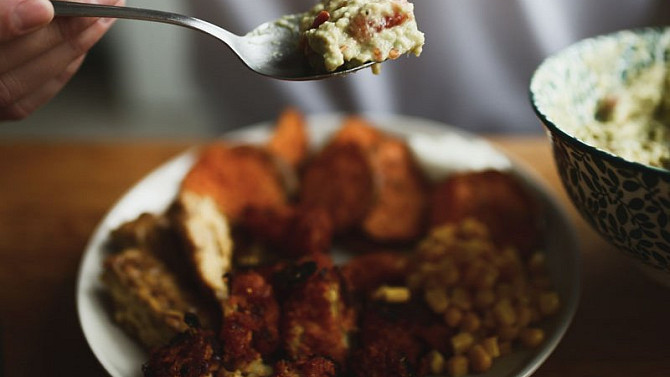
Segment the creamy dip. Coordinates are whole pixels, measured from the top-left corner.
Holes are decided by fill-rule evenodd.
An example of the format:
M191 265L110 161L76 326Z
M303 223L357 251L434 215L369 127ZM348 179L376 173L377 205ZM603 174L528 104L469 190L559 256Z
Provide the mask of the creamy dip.
M668 73L668 66L664 63L659 62L642 70L628 80L619 88L599 100L595 110L593 121L575 129L573 135L587 143L615 154L625 159L663 168L670 169L670 77Z
M413 4L405 0L324 0L302 16L300 28L306 51L313 63L324 66L327 71L333 71L342 66L354 66L370 62L381 62L388 59L395 59L404 53L412 53L419 57L424 43L424 34L418 30L413 11Z

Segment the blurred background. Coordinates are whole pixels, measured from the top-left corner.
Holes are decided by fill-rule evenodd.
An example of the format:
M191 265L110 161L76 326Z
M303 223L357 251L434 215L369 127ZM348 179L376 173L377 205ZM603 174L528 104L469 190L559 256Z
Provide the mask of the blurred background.
M190 46L193 38L204 37L194 31L169 25L128 20L118 20L108 34L93 48L79 72L57 97L25 120L0 124L0 135L16 137L73 138L94 138L163 137L170 138L209 135L217 132L205 115L193 77ZM182 0L129 0L132 5L189 14L188 3Z
M423 0L424 7L417 1L415 10L420 29L426 33L426 46L421 58L407 57L383 66L382 77L374 77L368 70L340 79L328 81L325 87L317 83L289 83L266 79L245 69L233 54L217 41L194 31L170 25L121 19L90 53L81 70L55 99L25 120L0 124L0 137L36 138L171 138L216 136L226 129L274 118L285 105L302 104L317 112L370 110L377 112L396 111L406 115L426 117L479 133L541 133L542 129L529 104L527 90L531 74L544 57L583 38L628 28L670 23L670 2L661 0L514 0ZM317 0L293 0L274 3L267 0L127 0L128 5L158 9L199 16L241 35L260 23L273 19L286 12L293 13L309 9Z

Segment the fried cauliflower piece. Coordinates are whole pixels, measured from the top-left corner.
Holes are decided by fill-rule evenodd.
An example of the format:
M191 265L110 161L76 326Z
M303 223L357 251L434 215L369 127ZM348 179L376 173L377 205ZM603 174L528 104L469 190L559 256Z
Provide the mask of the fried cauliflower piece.
M217 376L220 369L220 362L221 350L213 332L199 329L189 329L173 338L169 343L151 352L150 359L143 365L142 369L145 377L210 377Z
M170 271L165 264L148 251L135 248L130 248L118 253L112 254L105 260L102 279L112 297L114 308L114 319L130 334L138 339L148 349L165 344L174 336L188 328L186 321L189 313L205 318L205 312L201 310L192 296L181 287L175 274Z
M303 279L305 281L295 283L283 302L281 327L285 351L291 359L296 360L306 357L317 356L323 356L331 359L340 365L344 365L350 348L349 335L355 324L355 311L344 301L341 280L335 268L318 268L309 276Z
M189 264L200 284L215 300L221 302L228 297L228 288L225 281L224 276L231 271L233 244L227 219L212 198L189 192L182 192L177 199L170 211L170 216L182 239Z
M235 274L231 280L231 295L224 305L223 322L220 337L224 347L223 362L228 371L239 371L246 375L266 376L273 372L271 368L263 363L263 357L273 354L277 349L280 343L279 332L279 322L280 310L272 287L261 274L252 271Z
M111 232L110 243L112 253L105 259L101 278L112 298L114 318L130 335L138 339L147 349L167 343L174 335L187 329L187 317L195 315L203 326L210 327L214 322L214 315L198 292L189 275L183 268L183 254L178 246L178 238L169 221L164 216L143 214L137 218L122 224Z

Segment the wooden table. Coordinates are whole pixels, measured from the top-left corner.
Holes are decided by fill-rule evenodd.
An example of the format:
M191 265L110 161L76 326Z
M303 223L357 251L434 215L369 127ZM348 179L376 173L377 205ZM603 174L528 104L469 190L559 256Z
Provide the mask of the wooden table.
M155 141L114 142L34 142L0 141L0 311L1 345L0 376L105 376L104 372L89 349L79 327L74 300L76 274L82 253L89 236L104 214L127 189L152 169L194 143ZM670 376L670 291L651 282L631 267L625 258L619 256L578 218L560 186L547 141L543 138L495 137L493 141L544 179L557 197L567 205L581 239L583 259L583 290L579 309L563 341L534 376L582 376L586 377L641 376Z

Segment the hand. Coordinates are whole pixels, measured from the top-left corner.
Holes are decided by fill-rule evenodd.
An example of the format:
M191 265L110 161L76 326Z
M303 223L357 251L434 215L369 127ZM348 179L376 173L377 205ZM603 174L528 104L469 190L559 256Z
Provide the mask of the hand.
M52 99L65 85L80 67L86 54L100 39L112 24L112 19L54 17L53 5L47 0L0 0L0 120L16 120L25 118L39 107ZM76 0L82 2L92 2L114 5L122 5L125 0Z

